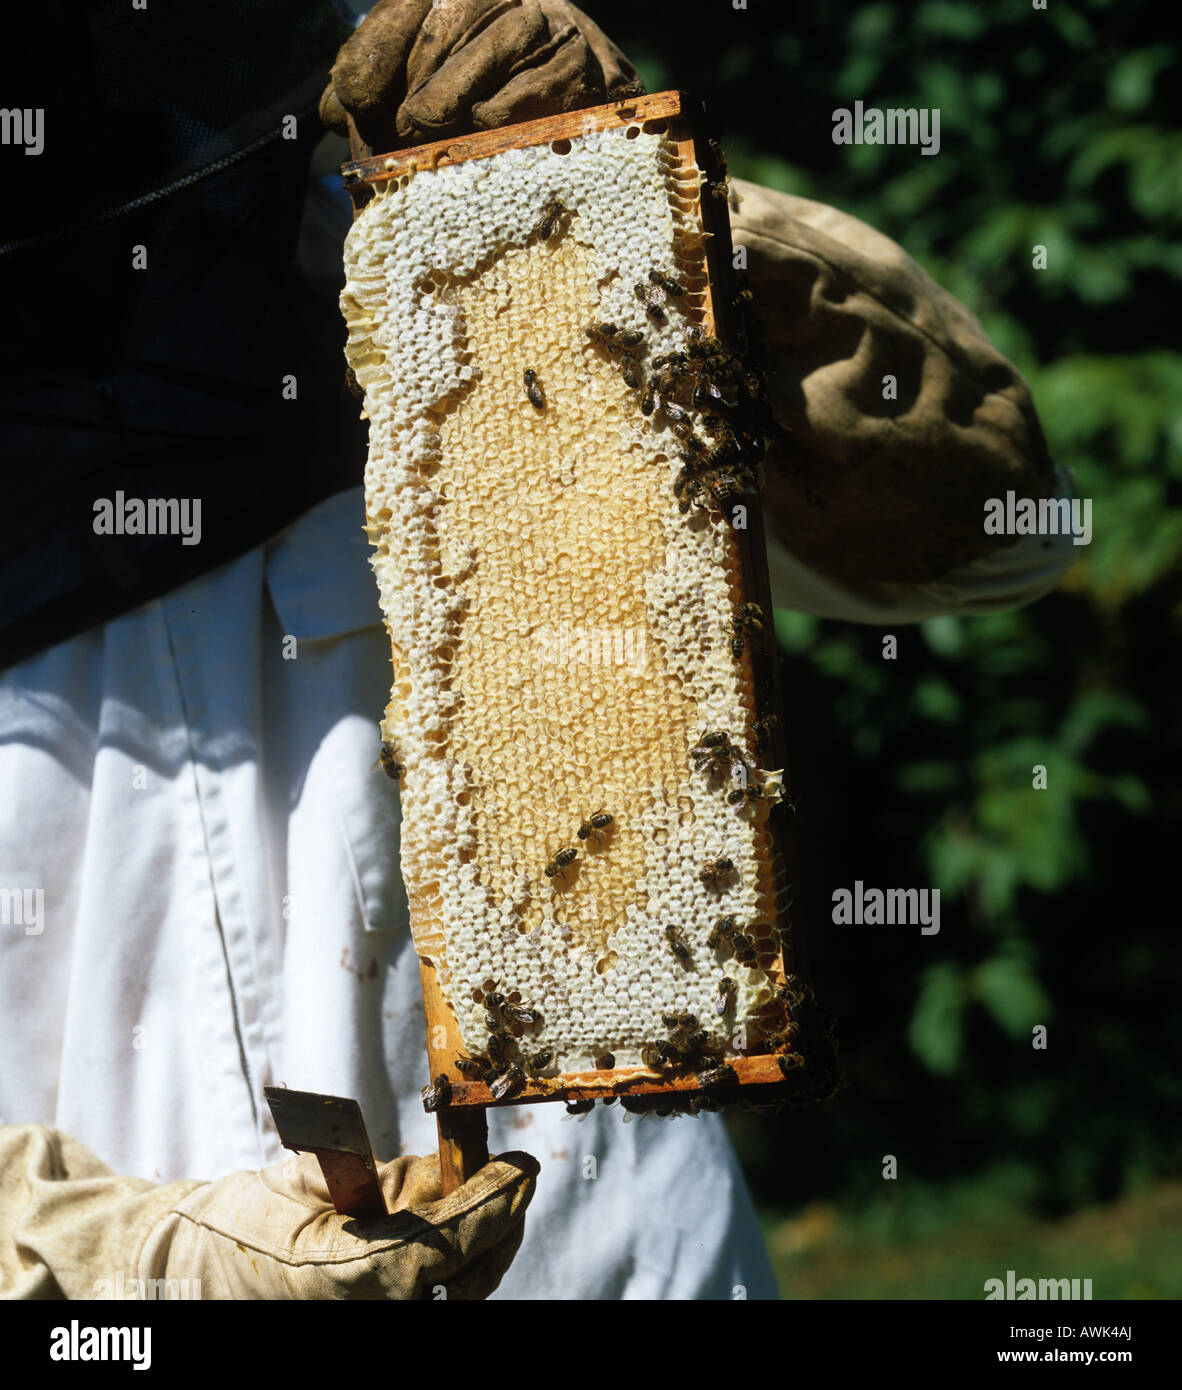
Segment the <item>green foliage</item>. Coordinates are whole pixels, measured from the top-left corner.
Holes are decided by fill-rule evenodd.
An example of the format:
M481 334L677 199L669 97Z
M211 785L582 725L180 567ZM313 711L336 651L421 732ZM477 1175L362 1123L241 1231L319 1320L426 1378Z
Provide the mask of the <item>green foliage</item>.
M1093 505L1093 537L1055 595L1024 611L898 627L899 659L883 662L878 631L777 612L776 633L787 656L804 909L819 982L838 1012L850 1087L837 1100L774 1126L762 1118L735 1124L758 1193L788 1205L821 1195L880 1192L880 1155L908 1136L910 1169L937 1183L1020 1168L1022 1199L1052 1211L1117 1195L1131 1183L1177 1169L1182 1094L1176 863L1182 836L1182 742L1177 653L1182 611L1182 368L1174 293L1182 261L1182 168L1177 130L1164 117L1182 54L1172 10L1116 0L977 6L941 0L793 7L752 0L744 13L720 3L678 6L680 24L657 24L646 8L600 3L594 14L640 63L651 87L675 85L701 94L723 129L733 173L840 206L893 237L971 310L1030 382L1052 453ZM829 891L859 878L874 886L931 884L943 893L941 934L829 926ZM941 108L941 153L931 158L903 146L833 146L831 112L859 98L869 105ZM1032 1049L1031 1028L1046 1025L1048 1048ZM1047 269L1032 268L1034 246L1047 247ZM1033 788L1035 766L1047 768L1046 790Z

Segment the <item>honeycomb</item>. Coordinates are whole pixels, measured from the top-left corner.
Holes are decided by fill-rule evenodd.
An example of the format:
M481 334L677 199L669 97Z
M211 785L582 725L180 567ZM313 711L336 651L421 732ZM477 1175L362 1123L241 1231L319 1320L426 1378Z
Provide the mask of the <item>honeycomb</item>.
M696 1013L719 1057L736 1054L736 1028L769 1004L779 954L767 814L780 792L779 773L761 774L766 799L732 806L719 776L694 768L689 751L709 729L743 740L755 716L749 656L732 654L732 615L743 598L737 537L716 509L678 509L679 443L661 412L646 417L614 360L585 331L603 320L645 334L647 359L685 347L686 331L709 313L704 234L695 214L701 173L666 135L632 126L415 171L381 187L352 227L345 246L347 357L364 392L370 439L365 485L372 560L393 652L394 682L381 730L402 763L402 857L417 953L432 963L469 1055L485 1054L490 1030L483 998L493 990L540 1011L540 1022L517 1029L523 1050L551 1052L543 1077L592 1069L607 1053L616 1068L642 1066L641 1048L666 1034L663 1012ZM706 940L721 915L735 915L759 951L749 967ZM655 322L634 290L656 268L686 289ZM735 870L712 889L699 880L704 864L725 855ZM733 1007L718 1015L714 995L724 974L738 985ZM579 839L578 828L599 810L614 818L605 831ZM665 937L670 926L682 934L690 959L677 960ZM578 851L569 868L546 875L556 850ZM530 401L525 370L535 372L543 406Z

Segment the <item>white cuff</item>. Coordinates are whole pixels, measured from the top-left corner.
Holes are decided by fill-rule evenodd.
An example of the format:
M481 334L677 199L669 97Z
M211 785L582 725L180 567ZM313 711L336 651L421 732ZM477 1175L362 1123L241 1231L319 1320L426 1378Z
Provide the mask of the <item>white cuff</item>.
M869 624L913 622L940 615L969 615L1017 608L1030 604L1056 587L1080 553L1070 534L1019 536L1013 544L942 575L939 579L925 584L873 583L854 588L827 577L796 559L782 546L769 520L767 525L768 557L773 605L816 616ZM1071 497L1070 477L1065 469L1056 468L1055 497Z

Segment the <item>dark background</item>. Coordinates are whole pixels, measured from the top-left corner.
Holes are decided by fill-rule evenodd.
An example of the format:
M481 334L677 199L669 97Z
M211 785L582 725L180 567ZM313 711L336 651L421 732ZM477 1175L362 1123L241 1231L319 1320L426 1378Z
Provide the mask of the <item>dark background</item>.
M703 97L724 138L733 174L844 208L892 237L970 308L1030 383L1056 460L1073 470L1077 495L1093 499L1093 537L1057 593L1023 612L897 627L898 660L882 660L882 630L777 614L796 723L791 733L805 912L821 996L838 1015L847 1088L830 1102L779 1117L743 1116L732 1124L786 1293L792 1296L982 1297L982 1280L1006 1274L1092 1278L1095 1298L1182 1294L1182 1215L1179 916L1175 869L1182 845L1178 631L1182 618L1182 368L1173 290L1181 260L1182 162L1174 115L1180 41L1165 8L1092 0L1035 11L1029 3L808 4L587 2L586 7L638 66L650 91L676 87ZM868 885L939 887L942 930L830 925L831 892L860 878ZM833 145L831 112L858 99L868 105L940 108L941 153L923 158L915 147ZM1047 790L1032 790L1033 765L1047 766ZM1048 1027L1047 1050L1032 1049L1032 1027ZM1032 269L1033 245L1047 246L1048 268ZM898 1158L898 1179L883 1181L886 1154Z

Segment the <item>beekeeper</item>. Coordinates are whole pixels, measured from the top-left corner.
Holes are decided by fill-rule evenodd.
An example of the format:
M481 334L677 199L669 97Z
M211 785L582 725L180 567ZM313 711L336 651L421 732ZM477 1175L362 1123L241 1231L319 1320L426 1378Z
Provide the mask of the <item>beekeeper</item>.
M364 543L359 445L320 445L314 430L337 409L340 328L291 317L297 289L337 284L346 211L330 167L312 183L296 255L279 271L301 217L289 189L307 168L257 124L308 109L310 85L346 32L325 3L204 4L137 29L142 13L104 0L84 19L95 81L115 110L117 85L162 81L155 186L137 193L130 158L120 206L26 205L26 228L0 246L6 295L37 281L27 373L5 383L9 459L29 463L24 525L1 569L6 669L0 680L0 1294L29 1298L90 1298L164 1278L208 1298L485 1297L567 1299L775 1297L776 1289L748 1195L719 1117L636 1123L614 1106L576 1121L553 1104L490 1111L491 1162L455 1194L440 1196L433 1121L422 1111L424 1017L398 862L398 789L374 770L377 718L388 697L389 651ZM746 249L779 421L791 431L791 455L766 463L773 585L777 605L855 622L897 622L1026 604L1053 587L1074 553L1064 538L985 536L980 519L987 498L1061 493L1027 388L969 315L888 239L835 209L733 180L733 238ZM624 57L586 16L563 0L381 0L340 51L320 112L339 133L347 110L379 150L604 102L636 76ZM284 1156L261 1096L266 1082L358 1098L379 1158L391 1216L366 1223L336 1216L312 1158ZM73 345L54 376L36 371L55 285L33 272L72 244L117 314L76 304ZM94 529L94 504L117 496L199 499L201 543ZM303 351L299 389L276 467L269 423L282 365ZM129 290L104 260L141 247L146 275Z

